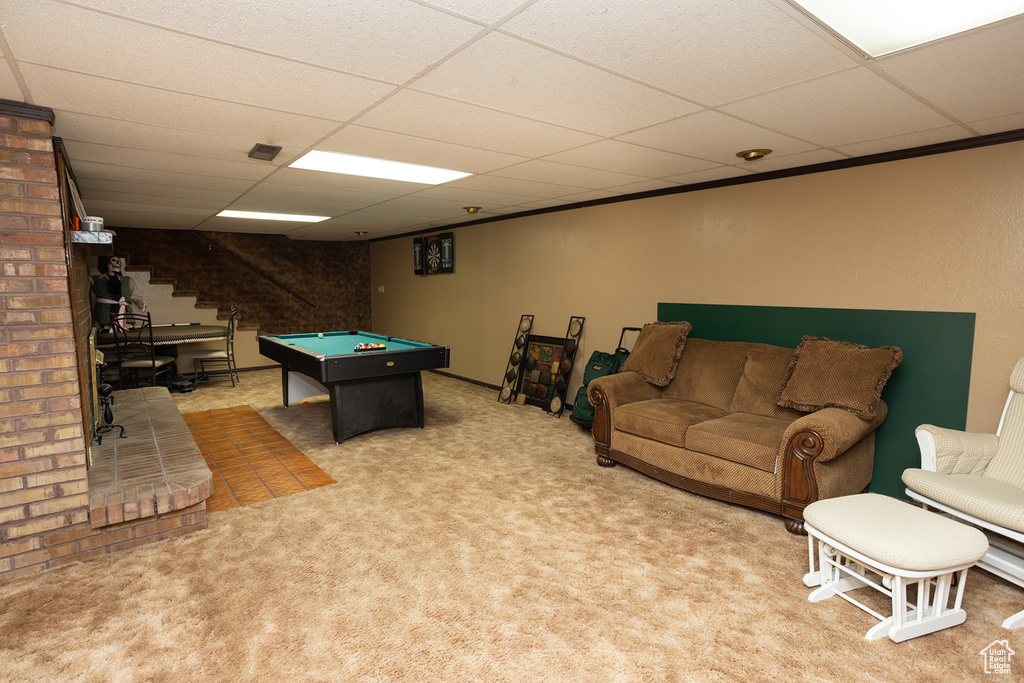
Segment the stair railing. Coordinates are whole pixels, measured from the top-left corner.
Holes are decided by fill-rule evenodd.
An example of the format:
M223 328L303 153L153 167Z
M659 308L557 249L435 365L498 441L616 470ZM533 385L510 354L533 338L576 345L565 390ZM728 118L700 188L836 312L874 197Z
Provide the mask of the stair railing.
M218 251L268 281L272 284L285 292L291 297L295 298L312 308L316 308L316 304L313 303L274 278L248 262L240 256L221 246L195 231L188 231L203 242L209 247Z

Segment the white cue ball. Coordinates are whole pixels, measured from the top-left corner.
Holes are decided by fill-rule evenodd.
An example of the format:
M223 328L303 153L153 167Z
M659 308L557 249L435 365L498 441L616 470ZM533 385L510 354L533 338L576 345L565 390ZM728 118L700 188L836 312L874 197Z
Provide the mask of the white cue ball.
M318 333L318 338L323 338L323 333Z

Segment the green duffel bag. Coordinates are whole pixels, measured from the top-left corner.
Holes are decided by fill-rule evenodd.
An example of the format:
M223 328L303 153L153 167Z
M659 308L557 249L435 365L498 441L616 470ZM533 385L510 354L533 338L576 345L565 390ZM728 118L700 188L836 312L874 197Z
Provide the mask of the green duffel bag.
M594 417L594 408L589 402L587 395L587 388L593 379L616 373L620 370L622 364L630 354L629 350L621 346L611 353L598 351L593 352L584 369L583 384L578 390L570 417L571 421L586 429L591 429Z

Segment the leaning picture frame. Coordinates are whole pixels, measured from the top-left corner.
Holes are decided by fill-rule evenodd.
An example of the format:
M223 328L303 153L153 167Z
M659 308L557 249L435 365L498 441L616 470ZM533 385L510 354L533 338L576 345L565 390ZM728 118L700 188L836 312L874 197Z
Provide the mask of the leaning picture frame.
M566 356L565 338L535 335L528 335L524 347L516 390L520 398L525 397L525 403L540 407L549 412L559 413L564 399L568 375L572 368L571 360Z

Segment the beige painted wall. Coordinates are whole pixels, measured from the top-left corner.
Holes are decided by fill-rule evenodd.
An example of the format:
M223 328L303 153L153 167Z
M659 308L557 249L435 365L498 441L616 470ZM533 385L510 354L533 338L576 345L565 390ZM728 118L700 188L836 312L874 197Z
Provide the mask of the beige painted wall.
M450 345L453 374L499 385L521 313L535 314L535 333L562 337L571 314L587 317L579 359L586 359L593 349L612 350L622 327L654 321L658 302L977 312L977 322L967 429L994 431L1007 389L1007 379L1017 358L1024 354L1024 163L1024 142L830 172L534 216L455 230L456 271L453 275L412 276L412 238L398 238L370 245L373 331ZM569 390L573 394L580 381L579 362Z

